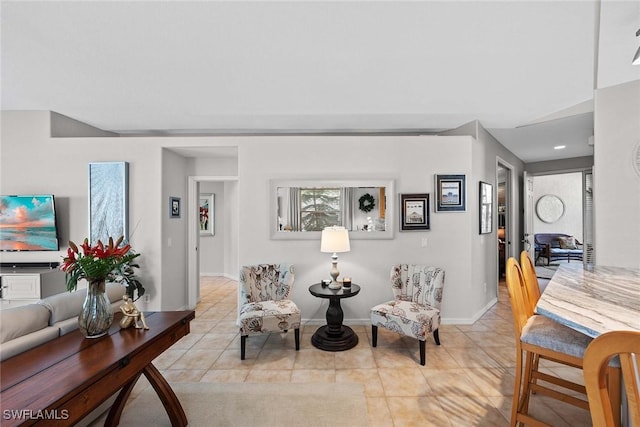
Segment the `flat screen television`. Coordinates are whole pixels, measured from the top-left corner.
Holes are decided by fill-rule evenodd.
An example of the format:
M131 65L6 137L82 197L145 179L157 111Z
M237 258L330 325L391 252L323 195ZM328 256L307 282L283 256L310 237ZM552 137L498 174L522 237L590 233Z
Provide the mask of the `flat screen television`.
M1 195L0 200L0 251L55 251L59 250L58 232L56 224L55 202L53 195Z

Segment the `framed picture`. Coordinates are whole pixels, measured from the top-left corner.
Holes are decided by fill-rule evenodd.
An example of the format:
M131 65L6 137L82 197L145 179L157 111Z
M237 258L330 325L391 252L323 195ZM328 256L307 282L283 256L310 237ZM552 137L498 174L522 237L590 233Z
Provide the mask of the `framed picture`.
M465 182L466 180L465 175L456 174L458 175L435 175L435 181L436 195L435 212L466 211L466 187Z
M128 162L98 162L89 164L89 238L91 245L96 244L99 239L105 244L110 236L116 239L122 236L128 241Z
M200 194L199 199L199 213L200 235L203 236L214 236L214 194Z
M423 193L421 194L401 194L401 230L405 231L414 230L430 230L429 213L429 194Z
M170 218L180 218L180 198L176 197L170 197Z
M491 184L480 181L479 186L479 234L487 234L492 232L493 200L493 192Z

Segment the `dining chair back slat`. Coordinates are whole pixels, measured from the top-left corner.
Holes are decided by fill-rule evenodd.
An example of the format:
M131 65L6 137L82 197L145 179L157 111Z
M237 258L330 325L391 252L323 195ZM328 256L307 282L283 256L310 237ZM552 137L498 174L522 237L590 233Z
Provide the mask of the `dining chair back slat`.
M611 391L607 383L608 377L611 373L610 361L615 357L619 357L622 374L632 426L640 426L640 332L634 331L614 331L605 333L594 339L585 352L583 372L590 406L593 427L608 427L614 425L614 411L610 397ZM619 412L619 407L614 409Z

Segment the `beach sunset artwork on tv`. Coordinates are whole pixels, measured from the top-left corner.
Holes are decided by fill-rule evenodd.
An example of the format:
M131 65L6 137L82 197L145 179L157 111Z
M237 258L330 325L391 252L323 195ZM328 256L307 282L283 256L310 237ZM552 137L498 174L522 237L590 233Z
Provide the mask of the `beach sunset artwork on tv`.
M43 251L59 249L55 215L55 205L53 195L31 195L27 196L0 196L0 251Z

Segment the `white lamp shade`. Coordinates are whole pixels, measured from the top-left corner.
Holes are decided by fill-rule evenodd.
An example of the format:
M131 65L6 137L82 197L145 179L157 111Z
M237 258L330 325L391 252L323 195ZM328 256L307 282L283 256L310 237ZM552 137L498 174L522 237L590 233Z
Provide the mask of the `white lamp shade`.
M327 227L322 231L321 238L321 252L334 253L346 252L350 251L350 244L348 230L343 227Z

